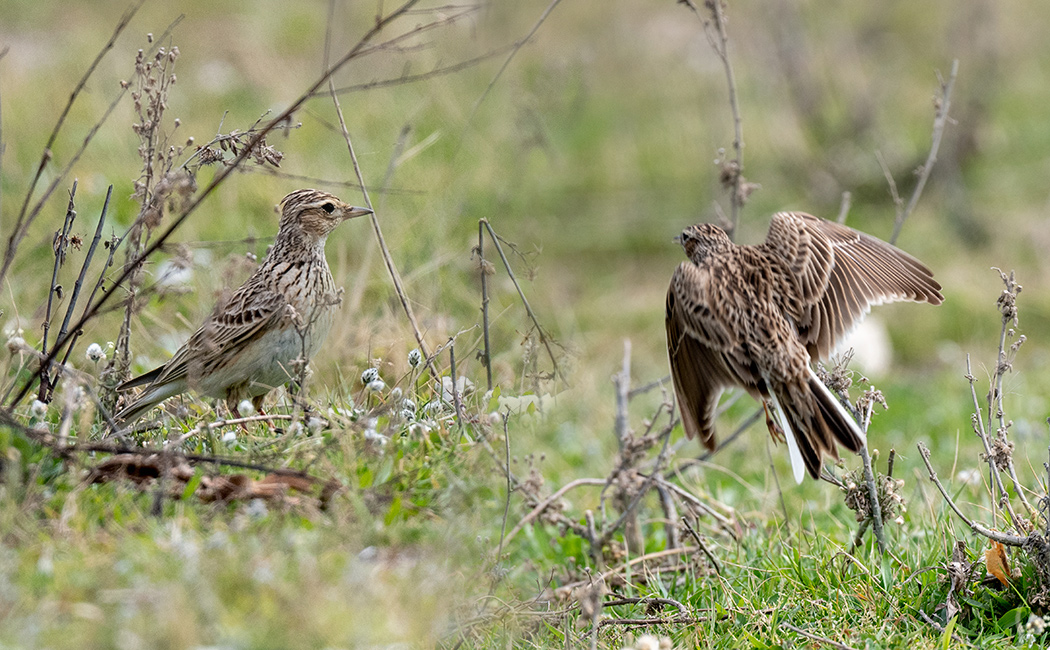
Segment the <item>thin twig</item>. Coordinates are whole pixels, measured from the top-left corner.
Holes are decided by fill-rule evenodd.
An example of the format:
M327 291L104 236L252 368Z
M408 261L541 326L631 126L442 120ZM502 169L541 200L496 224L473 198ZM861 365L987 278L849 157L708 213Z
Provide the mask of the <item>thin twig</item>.
M500 78L518 52L535 34L561 0L552 0L527 35L511 46L509 54L500 68L486 87L482 94L475 103L465 123L469 126L481 105L487 97L492 89Z
M55 257L43 324L43 332L41 346L41 351L46 353L52 317L54 298L62 292L58 282L58 274L65 261L70 243L69 235L76 216L75 203L75 196L78 184L75 180L70 191L66 213L61 229L56 231L52 245L52 251ZM37 399L48 404L52 388L50 373L50 366L39 369L41 379Z
M1010 546L1023 547L1029 538L991 530L981 524L970 519L959 509L938 478L930 461L930 450L920 441L917 446L923 461L926 466L931 480L941 493L944 499L960 519L974 532L987 538Z
M729 38L726 26L726 18L724 13L723 0L714 0L704 4L712 13L715 26L715 34L710 31L710 22L701 15L698 6L691 1L686 3L703 23L705 34L710 45L722 62L728 89L729 100L734 126L734 136L733 147L735 156L733 161L724 165L723 174L729 173L731 191L730 204L731 211L728 232L731 238L735 235L744 198L742 185L744 164L743 153L744 145L742 123L735 77L728 51Z
M456 416L457 425L462 427L464 423L463 409L461 396L458 387L458 382L455 352L455 342L454 338L450 338L447 345L449 352L451 380L451 390L453 403Z
M487 390L492 391L493 385L489 326L489 301L487 277L490 264L484 259L484 230L483 223L479 220L478 229L478 241L477 250L482 296L483 340L484 349L481 355L485 364L487 381Z
M851 192L845 190L842 194L840 205L840 209L837 218L837 223L844 224L848 216L851 205L852 197Z
M1019 524L1019 519L1014 511L996 462L996 456L993 452L991 443L983 420L975 386L976 379L972 374L969 354L967 354L967 377L971 388L971 394L975 409L973 419L976 425L974 429L982 442L989 467L990 478L996 491L991 501L994 518L998 513L998 508L1001 506L1006 508L1012 526L1019 531L1024 530Z
M667 541L666 546L669 549L678 548L681 544L677 523L678 519L678 511L674 499L669 491L661 485L657 484L655 487L663 510L665 520L664 524Z
M882 518L881 505L879 501L875 475L869 453L866 445L861 445L860 454L862 461L864 477L868 488L870 515L871 524L880 552L885 553L888 549L884 534Z
M456 63L436 67L426 72L413 74L403 74L397 77L377 80L336 88L335 92L340 95L349 93L367 91L420 82L462 71L474 67L510 50L520 47L527 41L523 40L496 48L484 54ZM318 96L327 95L327 92L321 92Z
M501 563L502 553L505 541L507 530L507 526L512 488L511 480L509 472L506 477L506 490L505 505L502 522L501 531L501 535L496 557L496 562L497 566ZM505 444L505 457L504 461L508 468L510 465L510 441L508 421L510 416L509 408L503 415L503 424Z
M92 261L96 250L101 238L113 190L113 185L109 185L106 196L96 227L96 231L83 261L80 273L74 287L62 325L58 335L58 339L65 339L68 332L69 324L72 319L73 312L78 302L88 268ZM63 366L67 363L78 336L69 338L70 343L66 348L66 353L62 361Z
M436 374L431 364L428 349L405 291L398 271L387 246L380 225L367 189L354 147L346 125L342 110L331 77L328 77L329 91L335 107L344 139L347 145L352 162L366 205L372 212L369 216L385 264L393 282L394 287L421 351L427 360L427 366L432 374ZM412 4L418 0L409 0Z
M53 156L53 147L69 113L72 106L106 54L113 48L117 39L146 0L140 0L137 4L127 10L118 22L108 41L103 46L74 88L44 147L33 178L28 186L25 198L9 238L0 272L0 286L2 286L20 241L39 212L40 208L68 172L72 163L79 159L80 155L100 125L101 121L90 131L81 150L75 154L71 162L62 173L56 175L51 184L38 201L32 212L27 215L27 211L38 182ZM102 121L106 119L119 99L123 97L127 89L123 88L117 98L103 116Z
M481 220L487 230L516 289L529 317L532 321L547 352L552 363L555 375L564 378L560 369L550 344L549 338L540 324L520 285L504 252L499 238L486 218Z
M705 555L715 570L716 574L721 575L721 568L714 556L706 546L695 529L689 522L687 517L683 516L682 515L681 520L686 530L694 540Z
M587 485L598 486L604 486L606 483L606 479L600 478L579 478L568 483L542 501L538 504L510 530L503 541L504 544L508 544L516 535L522 529L546 510L550 506L568 492L578 487Z
M787 629L814 641L831 646L840 650L856 650L852 646L803 630L785 621L781 621L780 627Z
M0 410L0 424L16 429L29 438L42 445L47 447L64 456L74 453L84 453L88 452L114 454L130 454L140 456L164 455L193 464L200 463L239 468L280 475L298 477L319 484L325 484L329 481L302 471L288 468L274 467L233 458L202 454L191 454L164 449L144 447L136 447L118 444L90 441L79 442L62 446L55 436L32 429L21 424L7 410Z
M935 163L945 128L949 120L949 112L952 92L958 71L959 63L957 58L952 63L951 73L947 81L941 81L941 96L938 98L933 128L931 147L918 179L916 186L906 206L902 212L898 212L893 231L888 243L895 244L905 221L913 211L921 195Z
M665 385L671 378L669 374L660 379L655 380L641 386L629 390L627 394L628 400L632 399L638 395L647 393L655 388Z
M631 344L630 339L624 339L623 345L624 349L621 373L614 374L612 379L616 392L616 408L614 420L614 432L621 453L628 442L629 416L629 396L631 369Z

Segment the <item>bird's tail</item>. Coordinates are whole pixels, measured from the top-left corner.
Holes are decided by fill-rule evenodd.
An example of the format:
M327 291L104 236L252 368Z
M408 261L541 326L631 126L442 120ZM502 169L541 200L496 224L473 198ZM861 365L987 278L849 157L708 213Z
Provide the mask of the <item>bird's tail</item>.
M115 422L119 425L131 425L156 406L165 400L186 390L185 382L175 381L146 387L138 396L123 406L113 417ZM120 391L130 388L129 383L125 383L116 389Z
M841 445L856 454L866 445L866 438L857 423L827 386L822 382L813 370L808 368L808 374L799 381L772 385L770 394L778 415L778 419L788 443L794 477L797 483L802 483L804 469L814 478L819 477L824 454L838 460L837 446Z

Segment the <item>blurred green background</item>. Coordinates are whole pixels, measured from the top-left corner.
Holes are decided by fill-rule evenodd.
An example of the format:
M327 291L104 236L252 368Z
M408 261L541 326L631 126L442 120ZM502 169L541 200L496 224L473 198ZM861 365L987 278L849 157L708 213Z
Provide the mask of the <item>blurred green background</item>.
M340 98L360 162L394 258L431 347L480 321L480 291L471 251L482 217L528 257L513 260L539 318L568 351L570 384L544 388L563 392L548 422L515 439L515 453L547 453L545 475L553 482L607 473L614 452L612 375L621 365L623 338L631 339L636 384L667 374L662 311L667 280L683 254L670 238L688 224L715 219L715 201L729 209L714 160L732 145L732 123L722 65L708 44L701 20L680 3L612 0L603 3L561 2L493 84L507 50L465 69L412 84L343 94ZM994 303L1002 288L993 266L1016 271L1022 284L1020 330L1029 338L1007 380L1007 403L1020 446L1027 443L1037 468L1046 431L1050 319L1049 264L1050 86L1050 16L1037 1L830 3L777 0L729 3L730 53L742 103L746 179L761 185L742 213L740 241L754 243L764 237L770 212L794 208L834 219L844 191L853 195L848 224L886 239L893 229L894 207L875 153L880 151L906 200L929 148L939 76L960 60L949 126L927 190L897 243L932 267L947 296L943 307L896 305L875 309L892 339L895 357L887 372L870 378L889 398L890 410L875 417L871 444L902 450L905 477L916 476L915 440L927 440L944 462L973 451L964 358L973 353L974 373L983 382L993 367L1000 323ZM218 130L245 129L267 111L281 111L322 71L328 3L146 2L78 97L41 186L66 163L132 71L135 52L182 14L169 42L180 49L167 117L181 120L171 142L205 144ZM138 371L163 360L211 308L217 292L246 278L245 253L262 254L277 225L273 207L286 192L317 185L359 205L352 166L329 98L319 97L294 116L303 127L269 139L284 155L281 177L253 171L231 177L174 236L194 254L191 291L158 299L135 321L133 344ZM72 90L126 7L119 3L0 2L0 102L3 142L0 224L6 242L49 131ZM313 363L325 391L341 394L374 359L399 374L413 341L366 223L353 221L331 236L327 253L338 282L346 286L345 319L330 335L331 352ZM547 6L545 2L497 0L479 5L470 16L354 62L336 76L336 87L424 72L501 49L527 35ZM79 232L90 233L108 185L115 185L112 223L120 232L137 214L131 188L140 168L130 100L122 101L71 173L78 179ZM29 342L37 340L51 266L50 241L66 207L65 182L27 236L1 300L4 330L22 327ZM492 288L497 384L523 390L521 339L529 324L500 265ZM331 26L333 55L344 52L373 22L377 3L336 2ZM766 433L757 427L717 460L760 484L771 485L760 454ZM101 318L86 332L86 342L115 340L118 319ZM483 368L468 350L460 354L462 372L481 384ZM460 9L450 5L404 19L402 29ZM824 487L806 484L791 499L827 499ZM634 405L638 418L650 413L660 396L650 395ZM769 495L740 506L759 510L771 504ZM198 177L202 187L214 172L206 167Z

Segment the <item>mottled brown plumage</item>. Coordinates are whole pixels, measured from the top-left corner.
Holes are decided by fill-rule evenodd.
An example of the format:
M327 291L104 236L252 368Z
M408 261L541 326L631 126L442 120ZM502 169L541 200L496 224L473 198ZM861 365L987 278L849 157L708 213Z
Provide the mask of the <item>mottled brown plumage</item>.
M286 195L280 204L282 212L278 233L268 254L250 278L225 301L216 306L212 314L166 364L118 386L118 392L144 386L144 390L114 416L118 422L132 423L162 401L191 389L203 395L224 399L234 412L240 399L250 398L258 411L265 394L296 376L296 360L308 361L322 344L332 323L340 297L323 251L327 237L342 221L372 213L367 209L350 206L329 193L311 189L301 189Z
M836 459L838 443L856 453L865 443L864 433L810 366L811 359L825 359L875 304L894 301L942 303L940 288L928 268L910 255L876 238L807 214L783 212L774 215L766 241L756 246L735 245L717 225L699 224L683 230L680 240L690 261L681 263L672 278L666 303L666 324L672 376L685 432L713 450L716 445L713 418L721 391L736 385L773 408L788 443L795 479L801 482L803 469L818 478L824 454ZM770 420L771 434L777 435Z

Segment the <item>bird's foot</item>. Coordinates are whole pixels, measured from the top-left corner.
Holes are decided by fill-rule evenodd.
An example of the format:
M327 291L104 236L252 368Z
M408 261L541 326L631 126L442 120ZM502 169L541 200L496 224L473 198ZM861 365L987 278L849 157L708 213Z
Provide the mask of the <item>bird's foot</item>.
M784 431L771 415L770 406L764 399L763 404L767 427L774 441L778 444L784 443L786 440Z

